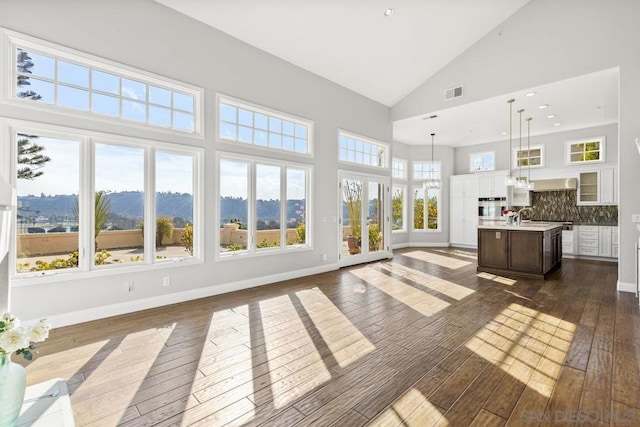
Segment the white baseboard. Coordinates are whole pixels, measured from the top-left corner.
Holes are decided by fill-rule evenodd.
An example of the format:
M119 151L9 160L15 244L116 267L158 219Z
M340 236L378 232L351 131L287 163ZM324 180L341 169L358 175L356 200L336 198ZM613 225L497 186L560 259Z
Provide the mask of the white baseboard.
M400 249L409 247L409 243L407 242L403 243L395 244L392 246L392 249Z
M282 273L202 288L131 301L105 306L96 307L47 317L48 322L54 327L61 327L148 309L231 292L270 284L282 281L333 271L339 268L338 264L328 264L322 266ZM35 319L27 323L35 323L40 319Z
M618 291L635 293L637 289L637 285L634 283L617 281L617 289Z

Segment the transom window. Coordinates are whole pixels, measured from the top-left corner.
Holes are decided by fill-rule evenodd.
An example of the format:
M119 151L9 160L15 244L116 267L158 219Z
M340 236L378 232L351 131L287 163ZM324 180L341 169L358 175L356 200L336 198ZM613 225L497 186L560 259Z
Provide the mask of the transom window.
M227 97L219 96L219 113L218 117L219 137L224 140L235 141L266 148L285 151L300 154L311 154L311 140L313 132L312 122L294 116L246 103Z
M413 162L413 180L425 180L431 178L437 179L441 179L441 162L439 161L433 162L426 161L422 162Z
M339 136L339 160L341 161L380 168L387 168L387 154L388 148L387 144L371 140L352 134L340 131Z
M392 161L392 177L398 179L407 179L407 172L406 168L407 164L407 161L403 159L393 158Z
M529 150L525 149L522 150L516 149L514 154L515 158L514 161L515 167L544 167L544 146L533 146Z
M93 113L107 119L123 119L129 122L191 133L199 133L199 115L200 90L179 82L141 72L133 71L128 67L45 42L36 42L7 31L11 40L15 62L13 66L14 91L9 97L24 102L33 102L38 105L63 108L67 111Z
M605 162L605 144L606 140L604 136L593 138L569 141L566 142L567 154L567 164L578 164L602 162Z
M484 171L488 171L495 170L495 152L491 151L492 152L472 153L470 155L470 168L471 172Z

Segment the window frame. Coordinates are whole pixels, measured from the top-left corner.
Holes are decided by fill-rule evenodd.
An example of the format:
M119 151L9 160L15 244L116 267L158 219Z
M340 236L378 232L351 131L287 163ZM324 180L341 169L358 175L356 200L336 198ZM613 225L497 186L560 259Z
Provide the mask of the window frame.
M314 155L314 121L288 113L220 93L216 93L215 124L215 138L217 142L235 147L248 147L258 149L270 153L281 153L302 158L312 158ZM221 103L229 104L237 108L248 110L255 114L256 113L306 126L307 130L307 152L303 153L265 146L239 141L237 139L221 138L220 133L221 126L220 109Z
M529 153L533 150L540 150L540 165L530 165L532 166L525 165L519 166L522 168L541 168L545 167L545 144L539 144L541 145L530 146ZM519 156L520 152L525 152L528 150L524 148L521 150L517 147L513 149L512 157L513 165L514 170L518 169L520 160L518 156ZM522 159L529 159L532 157L526 157Z
M574 166L575 165L582 165L600 163L604 163L606 160L606 136L596 136L598 137L582 138L565 141L565 164ZM577 144L585 143L589 143L592 142L599 142L599 158L595 160L571 161L571 147Z
M371 138L351 132L342 129L338 129L337 142L337 159L340 164L347 165L354 165L372 170L380 171L381 170L389 170L391 166L390 148L390 144ZM340 157L340 138L342 137L352 139L363 143L384 148L383 165L372 165L355 161L343 160Z
M414 182L420 181L424 181L428 179L428 177L424 177L418 178L415 173L415 166L420 164L425 165L437 165L437 171L433 172L438 174L437 175L436 179L440 179L442 182L442 161L438 160L434 161L428 161L416 160L411 162L411 180ZM424 167L423 170L424 173Z
M470 172L472 173L488 171L495 171L496 165L496 154L494 149L489 151L477 152L473 152L469 154L470 168ZM492 157L492 164L493 164L492 168L478 169L474 169L474 157L488 155L489 153Z
M313 201L312 197L314 166L309 164L248 155L229 151L217 151L216 156L217 183L215 191L216 209L214 227L215 231L215 260L225 262L229 260L246 259L263 256L278 255L294 252L310 251L314 249L313 230ZM282 242L286 242L286 221L282 221L286 216L286 194L287 187L286 174L287 168L306 170L305 195L307 201L305 212L305 243L297 245L282 245L272 248L256 249L256 220L257 212L256 189L256 168L257 164L280 167L281 223L280 233ZM220 231L221 218L220 211L220 162L224 160L245 162L249 163L247 175L248 187L247 195L248 211L247 215L248 237L247 250L228 253L221 252Z
M63 269L24 273L17 273L14 267L10 267L10 278L14 286L24 286L54 282L101 277L109 275L169 268L174 268L177 263L181 266L204 264L203 198L204 172L204 149L197 147L80 129L14 119L0 119L0 128L5 136L2 151L9 153L10 158L17 158L16 135L22 133L47 137L75 140L80 141L79 154L80 193L79 248L80 257L78 269ZM145 229L155 230L155 160L151 161L157 151L193 156L194 161L193 182L193 209L194 243L194 255L187 258L155 259L155 233L144 233L144 261L105 266L94 265L93 233L81 230L93 230L92 217L95 166L94 151L95 143L138 148L143 148L145 157L144 174L144 223ZM17 222L12 220L11 235L11 248L9 259L11 266L17 265ZM16 162L10 162L8 173L11 185L16 186ZM13 208L13 219L18 214Z
M393 157L392 160L392 179L405 180L407 180L408 176L408 171L407 169L408 165L408 161L405 159ZM398 175L395 173L401 169L395 167L397 163L402 165L402 175Z
M411 183L411 231L421 233L443 233L442 214L442 187L437 189L430 189L425 186L425 182L421 180ZM422 190L424 193L424 213L427 210L428 190L437 190L438 196L437 211L438 209L437 221L438 227L434 229L428 228L428 220L425 215L424 222L426 227L421 229L415 228L415 190Z
M76 118L83 120L88 119L142 130L202 139L205 137L203 120L204 102L204 89L200 87L145 71L140 69L30 36L0 27L0 43L2 47L1 66L7 78L0 84L0 102L23 108L33 109ZM146 122L130 120L121 116L111 116L91 111L91 101L87 111L58 105L32 101L16 96L15 91L15 83L18 75L16 53L18 48L47 56L51 56L87 68L91 75L91 69L117 75L118 77L135 80L148 85L158 86L169 90L186 94L194 97L194 109L193 113L194 127L193 131L152 124L148 122L148 113ZM125 100L130 99L118 94L119 106ZM145 111L148 112L150 104L147 97L145 101ZM92 88L88 87L87 92L93 92ZM54 78L56 87L59 82ZM172 114L175 109L171 108ZM71 87L74 85L63 85ZM102 94L101 90L96 92Z

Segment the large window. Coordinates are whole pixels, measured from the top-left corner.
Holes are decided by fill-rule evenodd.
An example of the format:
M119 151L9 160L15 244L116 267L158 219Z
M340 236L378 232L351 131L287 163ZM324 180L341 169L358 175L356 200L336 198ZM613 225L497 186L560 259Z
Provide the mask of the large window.
M256 253L301 248L309 246L308 213L310 167L301 165L278 162L268 162L252 158L222 155L219 162L219 222L219 252L221 256Z
M200 257L197 199L198 173L202 150L175 146L158 142L126 138L86 131L75 131L50 126L21 124L11 128L13 146L11 150L16 159L14 173L18 199L16 222L15 271L17 277L41 276L60 272L85 271L116 268L127 265L149 266L167 260L195 258Z
M346 162L369 166L380 168L388 168L387 159L388 145L341 131L339 134L339 160Z
M311 154L313 127L311 122L297 117L223 96L218 96L218 106L219 110L218 119L219 138L223 140L235 141L269 149L278 150L300 154Z
M413 229L416 231L440 231L440 213L441 209L440 198L441 190L427 188L423 186L413 186Z
M392 188L392 231L406 231L406 185L398 185L394 184Z
M441 162L439 161L432 162L424 161L413 162L413 180L426 180L430 178L441 179Z
M141 124L190 133L200 133L199 107L202 90L186 84L131 68L76 51L5 30L11 41L14 62L12 61L14 88L13 93L9 94L9 99L49 107L56 107L65 112L79 114L90 113L107 120L122 119L132 124Z
M403 159L393 158L392 161L392 176L394 179L407 180L407 161Z

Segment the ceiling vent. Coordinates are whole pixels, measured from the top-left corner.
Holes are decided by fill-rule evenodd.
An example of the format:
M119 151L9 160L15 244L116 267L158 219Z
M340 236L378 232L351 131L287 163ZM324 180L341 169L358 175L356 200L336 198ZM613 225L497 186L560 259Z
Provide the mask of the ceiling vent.
M445 101L464 96L463 95L463 87L461 84L460 86L448 89L445 92Z

